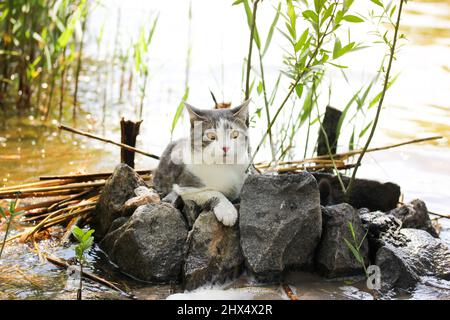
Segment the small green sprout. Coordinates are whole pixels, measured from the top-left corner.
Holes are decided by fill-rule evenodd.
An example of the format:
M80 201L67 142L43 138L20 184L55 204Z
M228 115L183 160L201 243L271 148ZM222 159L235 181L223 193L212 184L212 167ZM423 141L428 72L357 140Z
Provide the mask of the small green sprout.
M78 242L78 244L75 248L75 254L80 266L80 277L79 286L77 294L77 299L80 300L82 299L82 287L83 269L83 265L86 261L85 257L85 253L91 248L94 242L93 234L95 230L89 229L85 231L80 228L75 226L72 233Z
M366 277L368 277L368 274L367 269L365 265L364 258L360 251L362 245L367 235L368 230L360 241L356 238L356 234L352 223L349 220L348 225L348 227L350 231L352 238L352 242L344 238L344 240L346 244L352 253L355 258L362 266L364 270Z
M15 217L16 217L23 213L23 211L16 212L15 210L16 210L17 199L15 200L10 202L9 207L9 218L3 208L0 207L0 214L3 219L5 219L6 223L6 229L3 241L1 245L0 252L0 260L2 256L2 255L10 229L12 223Z

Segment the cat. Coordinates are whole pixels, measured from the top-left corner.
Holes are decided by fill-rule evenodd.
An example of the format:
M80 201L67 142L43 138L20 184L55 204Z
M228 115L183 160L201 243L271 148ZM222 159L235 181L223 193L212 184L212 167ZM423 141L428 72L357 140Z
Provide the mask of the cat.
M217 219L225 226L232 226L237 222L238 213L232 202L238 199L250 165L250 154L248 134L249 128L249 113L248 108L250 100L247 100L239 106L231 109L222 109L208 110L196 108L185 102L185 106L190 118L190 136L173 142L168 145L162 155L153 180L155 188L164 196L172 192L180 196L184 201L189 200L193 201L200 207L209 207L214 213Z

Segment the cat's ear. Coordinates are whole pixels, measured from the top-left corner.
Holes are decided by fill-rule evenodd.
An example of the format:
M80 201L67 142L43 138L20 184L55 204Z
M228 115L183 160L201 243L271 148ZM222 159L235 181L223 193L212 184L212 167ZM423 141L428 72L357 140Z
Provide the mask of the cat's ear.
M206 118L202 115L200 110L196 108L184 101L183 102L188 112L190 118L190 122L193 123L196 121L204 121L205 119Z
M238 118L245 122L248 127L249 123L249 106L251 99L248 99L239 106L232 109L231 110L232 113L234 118Z

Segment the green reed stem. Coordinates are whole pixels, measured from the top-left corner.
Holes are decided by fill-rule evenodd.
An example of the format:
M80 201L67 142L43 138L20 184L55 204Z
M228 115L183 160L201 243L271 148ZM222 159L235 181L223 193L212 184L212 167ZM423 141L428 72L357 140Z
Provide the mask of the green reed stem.
M245 99L243 100L248 100L250 95L250 74L251 68L252 52L254 39L254 35L256 27L256 16L259 0L255 0L253 4L253 9L252 24L251 28L249 44L249 48L247 58L246 78L245 95Z
M256 155L259 151L265 139L272 128L274 124L287 102L297 86L303 78L310 70L309 70L322 45L325 38L328 34L328 30L331 25L332 21L334 21L336 9L337 5L333 9L332 13L325 29L321 36L318 37L317 45L314 51L311 56L310 56L306 65L302 72L298 75L280 106L275 114L272 119L266 131L258 144L256 149L251 158L251 163L253 163Z
M369 147L374 135L379 119L385 96L386 92L388 88L391 69L394 58L395 52L398 36L398 31L399 29L404 0L400 0L400 3L398 11L397 18L395 25L393 42L390 48L389 58L388 65L384 81L381 97L378 104L376 113L373 125L371 129L370 133L365 145L362 150L357 160L356 165L353 171L352 176L346 190L345 195L348 198L352 190L357 171L367 150Z

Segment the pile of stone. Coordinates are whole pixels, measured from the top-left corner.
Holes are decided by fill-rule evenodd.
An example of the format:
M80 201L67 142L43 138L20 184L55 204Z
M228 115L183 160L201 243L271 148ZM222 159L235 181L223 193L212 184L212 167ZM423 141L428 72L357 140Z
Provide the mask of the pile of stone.
M400 190L398 186L360 179L354 186L361 185L360 189L352 194L349 203L339 203L335 184L329 183L328 195L324 197L319 191L318 180L331 178L304 173L279 175L249 175L242 190L238 222L232 227L227 227L218 222L212 211L202 211L196 204L172 195L161 200L130 167L122 164L117 167L111 178L107 181L96 209L93 224L100 247L123 272L138 279L151 282L180 282L186 290L191 290L208 283L221 283L237 277L245 270L261 282L280 282L286 273L298 270L316 272L328 278L353 276L363 274L363 265L375 264L380 267L383 289L413 287L422 276L432 276L450 280L450 250L440 239L430 220L425 204L419 199L396 209ZM373 210L376 205L373 195L380 197L384 212ZM358 240L359 259L347 244ZM371 191L371 195L362 195L361 190Z

